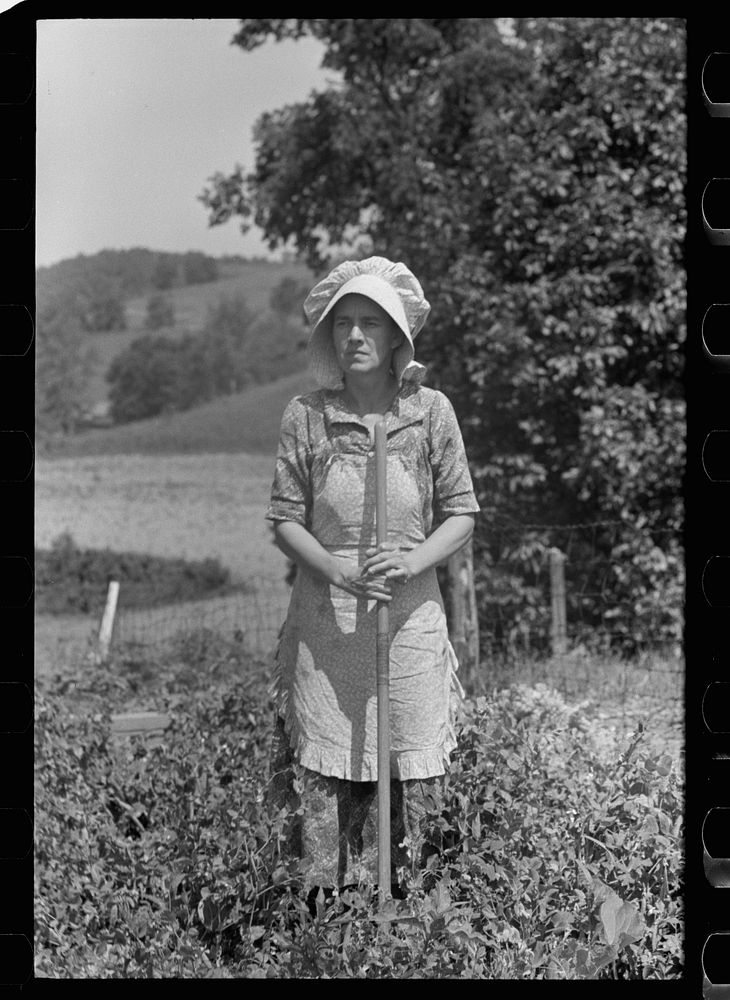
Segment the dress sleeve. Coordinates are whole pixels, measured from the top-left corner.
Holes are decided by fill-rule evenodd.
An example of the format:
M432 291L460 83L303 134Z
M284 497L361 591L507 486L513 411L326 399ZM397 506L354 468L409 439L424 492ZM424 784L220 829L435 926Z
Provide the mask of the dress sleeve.
M282 418L274 478L269 505L265 516L268 521L293 521L308 528L310 523L311 503L310 459L307 410L297 397L287 404Z
M431 433L430 450L434 492L433 505L435 527L450 516L471 513L478 513L480 509L475 496L460 428L452 405L446 396L439 392L434 403L431 415Z

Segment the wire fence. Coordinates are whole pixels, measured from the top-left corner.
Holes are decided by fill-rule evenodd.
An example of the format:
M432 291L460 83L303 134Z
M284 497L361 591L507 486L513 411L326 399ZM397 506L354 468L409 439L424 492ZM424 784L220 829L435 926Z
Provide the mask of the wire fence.
M567 701L591 703L596 721L625 736L640 724L659 730L669 752L678 760L683 746L684 703L684 665L681 655L648 637L640 654L628 659L589 650L574 638L581 632L568 629L565 650L548 656L516 651L507 652L496 642L490 648L489 633L484 636L477 675L461 676L469 693L475 695L515 683L530 685L544 684L560 693ZM184 633L205 629L237 641L245 654L260 658L271 658L286 614L290 589L285 582L258 577L252 591L209 600L144 610L120 609L114 626L114 643L153 657L157 649Z
M482 643L487 652L560 653L582 647L631 655L634 659L657 654L673 660L680 656L684 578L683 556L677 531L668 527L647 531L643 526L608 520L579 524L520 524L502 518L489 526L488 539L481 542L474 561L484 568L477 575Z
M639 705L644 714L669 710L677 733L682 724L684 666L679 641L667 638L667 615L681 616L681 602L668 609L662 594L643 594L641 635L637 641L636 601L617 601L617 585L628 566L616 563L616 555L627 542L626 526L610 521L576 525L520 525L503 521L492 526L488 547L475 545L477 605L479 610L480 656L476 673L467 674L470 686L478 691L513 682L548 684L571 700L593 698L613 707L614 720L623 730L632 725ZM286 615L291 588L287 580L260 576L248 580L244 590L220 597L149 608L126 608L122 597L114 619L113 646L133 647L149 655L181 634L205 630L236 640L247 654L262 658L271 657ZM660 531L652 540L658 561L668 547ZM630 630L632 637L631 656L620 655L622 635ZM682 594L682 579L676 578L676 594Z
M114 628L114 643L150 647L166 643L180 633L206 629L239 639L250 654L265 656L273 651L287 611L290 589L286 582L257 576L250 581L247 590L216 598L145 609L128 609L121 607L117 613Z
M634 539L624 523L609 521L564 525L520 524L503 520L490 524L488 541L475 544L474 560L481 649L488 656L511 654L529 658L570 653L585 646L593 650L630 650L634 657L677 659L679 655L683 591L682 565L675 550L673 564L667 560L668 543L677 539L670 529L654 531L646 548L646 533L637 528ZM287 611L291 586L282 578L256 576L247 580L244 590L226 596L147 608L125 609L123 593L115 623L115 640L150 646L166 641L181 631L203 628L239 635L253 652L266 654L273 648ZM647 587L647 567L634 568L637 538L644 540L645 561L653 561L652 572L663 572L670 586ZM632 589L626 586L627 575L633 572L637 578ZM446 572L439 576L446 597Z

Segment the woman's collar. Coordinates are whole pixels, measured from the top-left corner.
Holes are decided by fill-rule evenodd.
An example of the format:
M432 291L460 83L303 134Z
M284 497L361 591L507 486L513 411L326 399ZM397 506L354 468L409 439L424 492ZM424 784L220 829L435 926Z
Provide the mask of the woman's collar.
M402 381L389 407L384 416L388 430L393 429L422 421L424 415L419 397L419 385L411 381ZM326 390L324 407L325 415L330 423L355 423L367 427L362 417L353 410L347 403L343 388Z

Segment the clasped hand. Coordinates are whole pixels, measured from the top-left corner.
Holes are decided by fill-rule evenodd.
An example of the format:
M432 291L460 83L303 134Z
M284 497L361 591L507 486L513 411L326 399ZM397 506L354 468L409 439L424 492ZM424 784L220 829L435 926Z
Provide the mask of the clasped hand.
M385 542L366 551L367 559L361 568L352 562L343 571L343 578L339 585L348 592L354 595L387 602L392 600L392 584L403 584L414 575L408 559L408 553L401 552L395 544Z

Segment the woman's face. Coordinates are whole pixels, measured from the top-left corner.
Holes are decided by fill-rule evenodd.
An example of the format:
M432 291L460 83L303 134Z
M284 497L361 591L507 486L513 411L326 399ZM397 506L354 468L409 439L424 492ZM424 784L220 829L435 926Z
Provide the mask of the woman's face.
M361 374L380 371L384 374L388 373L394 348L402 342L403 334L387 313L371 299L359 294L347 294L333 308L332 333L334 346L339 364L345 374Z

